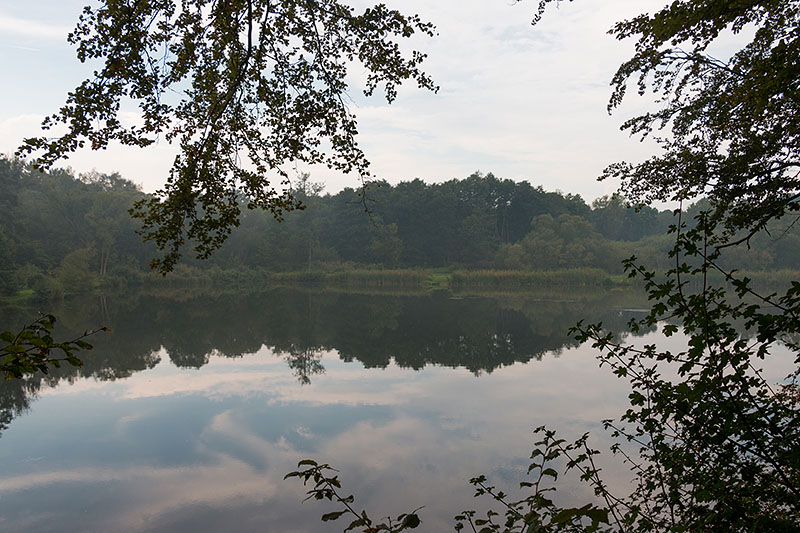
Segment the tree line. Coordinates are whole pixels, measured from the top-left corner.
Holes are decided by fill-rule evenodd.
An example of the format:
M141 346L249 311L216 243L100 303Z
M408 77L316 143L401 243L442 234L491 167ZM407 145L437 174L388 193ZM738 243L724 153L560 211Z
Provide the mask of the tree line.
M275 272L353 268L452 268L519 270L555 270L589 266L620 274L622 260L634 254L654 268L666 268L671 239L664 233L675 222L672 211L630 207L619 194L600 198L589 204L578 195L546 191L541 186L475 173L468 177L430 185L418 179L393 185L383 182L372 183L366 190L349 188L329 195L305 173L296 180L291 191L307 208L288 212L280 223L267 212L244 210L241 221L221 250L207 261L186 258L187 269L257 269ZM0 294L8 296L26 288L45 298L86 291L99 284L139 283L150 274L149 264L158 251L135 234L139 224L128 212L135 201L148 197L136 185L116 174L89 173L77 176L66 169L40 173L17 159L0 158ZM749 270L794 269L800 262L800 233L794 227L774 228L772 234L761 234L754 238L749 251L730 250L725 260ZM700 202L683 215L688 220L705 205ZM182 266L175 275L188 270Z

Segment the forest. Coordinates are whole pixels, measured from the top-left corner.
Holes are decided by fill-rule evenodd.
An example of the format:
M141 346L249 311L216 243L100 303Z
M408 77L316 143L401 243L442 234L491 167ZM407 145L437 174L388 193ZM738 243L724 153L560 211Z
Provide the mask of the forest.
M634 254L650 268L666 269L672 240L665 232L675 221L672 211L630 207L619 194L600 198L589 204L578 195L546 191L542 187L477 172L465 178L430 185L419 179L393 184L373 182L365 190L348 188L328 195L306 173L295 180L293 192L306 208L286 213L280 222L267 212L243 208L248 199L242 195L243 212L242 221L219 252L204 262L188 257L169 278L188 278L208 270L282 272L332 271L362 268L379 269L447 268L473 270L553 271L591 267L614 275L622 271L622 260ZM149 265L157 250L137 236L138 222L129 213L132 204L147 196L133 183L116 174L74 174L68 170L37 171L17 159L2 158L0 162L0 295L11 296L26 291L44 299L88 291L99 286L111 288L157 280ZM795 227L778 227L753 239L749 250L730 249L723 260L744 270L759 271L794 269L800 264L800 232ZM705 204L701 201L683 213L687 220Z

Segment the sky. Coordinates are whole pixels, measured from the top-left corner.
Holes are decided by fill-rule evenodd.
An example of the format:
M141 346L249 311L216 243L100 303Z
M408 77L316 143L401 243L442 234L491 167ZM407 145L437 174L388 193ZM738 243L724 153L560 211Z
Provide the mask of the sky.
M623 107L609 117L606 107L611 90L609 83L617 67L632 54L633 42L619 42L606 33L614 22L663 7L664 0L579 0L552 6L538 25L530 25L538 1L530 0L515 4L510 0L460 0L456 1L388 0L387 4L437 24L437 37L414 39L412 45L429 55L424 68L441 88L437 95L410 86L402 88L396 101L389 106L380 96L366 99L354 87L351 108L359 119L359 142L371 162L373 175L393 183L420 178L427 182L440 182L481 172L583 196L588 201L615 191L618 183L595 181L608 164L621 160L638 161L653 153L656 147L618 130L624 119L645 109L647 104L632 91ZM5 73L0 79L0 153L12 154L25 137L38 135L40 120L63 104L66 94L90 74L88 67L79 63L65 39L87 0L0 0L0 62ZM81 151L60 164L77 172L118 172L151 193L162 185L177 151L163 140L157 145L143 149L115 146L101 152ZM332 193L360 185L356 176L343 176L323 168L300 167ZM354 6L368 6L367 0L351 0Z

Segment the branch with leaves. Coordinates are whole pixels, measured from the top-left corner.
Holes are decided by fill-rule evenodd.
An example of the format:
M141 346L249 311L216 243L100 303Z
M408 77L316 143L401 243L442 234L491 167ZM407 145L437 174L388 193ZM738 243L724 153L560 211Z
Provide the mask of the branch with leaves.
M53 315L43 314L34 322L26 326L16 334L8 331L0 332L0 339L8 344L0 348L0 370L6 379L21 378L27 375L40 371L47 374L51 366L59 368L63 362L75 366L82 366L83 362L74 354L82 350L90 350L94 347L83 339L101 331L111 331L107 326L85 332L77 338L67 341L55 341L52 336L52 332L56 319Z
M342 173L353 173L366 182L370 177L369 162L357 143L357 118L348 106L349 74L354 70L365 73L363 92L368 97L382 88L386 101L393 102L400 84L411 79L421 88L436 91L437 87L421 67L426 55L418 51L404 52L399 43L417 34L434 35L433 24L378 4L359 12L342 0L229 0L143 0L135 2L105 2L86 7L69 39L81 62L99 62L98 70L67 96L66 104L42 123L45 132L66 127L66 134L28 138L17 154L35 156L35 164L44 170L84 146L103 150L113 142L144 148L164 139L180 148L163 189L136 204L131 213L142 222L141 236L155 243L164 254L152 263L162 274L171 270L187 245L193 247L198 257L208 258L239 224L242 208L267 210L280 220L284 212L302 207L301 201L290 193L289 172L299 164L323 165ZM140 124L128 124L119 116L125 101L138 106Z
M295 477L300 478L305 486L313 482L314 486L307 492L309 499L334 501L344 506L341 510L323 514L321 518L323 522L334 521L344 516L349 516L353 519L344 531L353 531L359 528L364 533L376 533L380 532L397 533L410 529L415 529L422 523L417 513L422 507L418 508L411 512L400 514L396 518L386 517L384 522L377 522L370 518L365 510L360 513L353 507L355 499L353 495L343 496L340 492L342 487L338 477L338 471L326 464L320 464L308 458L297 463L300 470L287 473L284 479Z

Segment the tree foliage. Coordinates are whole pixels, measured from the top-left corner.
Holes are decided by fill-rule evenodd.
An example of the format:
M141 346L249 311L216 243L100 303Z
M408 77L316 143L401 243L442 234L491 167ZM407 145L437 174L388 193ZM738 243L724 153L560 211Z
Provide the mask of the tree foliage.
M62 169L40 174L21 161L0 158L0 188L5 205L0 214L0 253L4 262L0 272L9 272L9 284L0 287L0 296L14 295L21 289L33 290L39 299L48 299L62 293L78 293L90 290L103 280L109 282L108 275L120 277L123 272L144 272L155 250L152 246L144 245L135 234L136 225L127 212L134 202L145 196L134 184L114 174L91 174L76 176Z
M657 98L658 109L624 122L623 128L646 137L658 132L659 153L641 164L612 164L603 175L622 178L622 190L636 201L707 199L707 208L699 208L693 220L686 220L682 207L676 211L677 221L671 228L670 269L658 274L641 265L635 256L624 262L630 276L642 279L652 305L649 315L628 325L633 332L657 326L667 338L682 333L686 347L670 350L622 343L600 324L580 324L572 330L578 340L599 349L599 362L630 383L630 407L617 419L603 422L617 442L611 449L629 466L634 482L630 492L611 490L604 481L586 434L571 444L542 427L529 470L535 478L519 485L530 493L518 499L497 491L483 475L472 479L477 496L487 496L504 510L466 511L456 517L456 530L469 528L473 533L521 531L797 531L800 527L800 308L800 282L794 281L782 293L762 294L752 288L750 280L725 267L724 257L738 244L751 242L771 223L797 210L800 124L797 120L800 1L754 1L678 0L652 15L644 15L616 24L611 31L617 38L637 38L635 55L621 66L612 82L614 89L608 109L619 106L632 80L641 94L652 92ZM562 507L545 495L542 479L558 477L558 471L546 464L564 465L592 487L598 499L582 507ZM780 348L788 351L793 370L776 384L763 378L759 362ZM723 34L753 35L740 50L726 58L716 58L709 52ZM540 0L535 24L549 4L559 0ZM724 277L726 284L712 283L711 274Z
M747 278L739 279L716 264L720 251L714 247L713 225L706 225L713 213L703 212L696 228L689 230L676 225L675 266L663 280L637 265L634 258L626 262L630 276L642 276L653 306L648 317L629 326L635 331L658 324L666 337L682 331L688 340L686 349L675 352L648 345L641 347L621 345L599 325L577 326L577 340L590 342L601 351L600 362L631 383L630 407L618 422L605 421L614 436L636 444L639 456L625 456L636 476L636 489L620 504L627 521L641 529L742 531L752 528L761 531L788 531L800 527L800 460L797 445L800 440L800 400L798 382L800 375L800 347L795 340L800 326L800 283L796 282L782 295L760 295L752 289ZM792 352L795 370L781 382L771 384L759 372L760 362L775 351L780 341ZM724 273L734 288L734 294L707 282L709 271L717 269ZM691 284L699 278L703 283L699 290L691 290ZM742 336L735 324L743 324L747 334ZM625 453L619 444L612 451Z
M626 121L622 127L635 135L648 136L661 129L656 138L662 148L659 154L640 164L621 163L610 166L604 175L621 178L626 195L640 201L690 199L705 195L715 208L715 219L723 219L729 231L741 229L760 230L770 220L797 209L800 192L800 157L798 79L800 72L800 37L796 31L800 22L800 3L795 1L755 0L736 2L686 0L675 2L651 15L644 15L616 24L611 31L618 39L637 38L635 55L621 66L613 79L614 91L608 108L620 105L630 82L634 82L640 94L653 93L661 105L656 110ZM721 36L732 34L747 43L728 57L715 57L711 51Z
M55 341L51 335L56 320L53 315L42 315L34 322L26 326L16 334L8 331L0 332L0 343L5 344L0 349L0 370L6 379L21 378L26 375L34 374L38 371L47 374L50 366L59 367L63 361L73 366L80 366L84 363L74 354L80 350L92 350L92 345L83 339L99 331L109 331L106 327L91 331L87 331L73 340L65 341Z
M662 147L658 154L641 163L620 162L610 165L602 176L622 179L622 191L631 200L644 203L660 200L689 200L705 195L715 208L713 221L724 221L729 233L745 228L753 232L764 228L770 220L797 210L800 193L800 147L798 115L798 76L800 69L800 37L796 31L800 20L800 3L793 0L747 0L732 2L713 0L677 0L652 14L643 14L615 24L609 32L618 39L636 39L634 56L620 66L612 80L613 92L608 105L609 112L620 106L632 83L640 95L651 94L656 98L656 109L625 121L621 127L634 135L652 138ZM732 36L743 45L733 53L727 53L719 41ZM534 25L540 20L548 5L563 0L539 0Z
M355 172L366 180L370 165L356 142L357 122L347 104L348 74L356 64L366 72L363 92L369 96L381 88L389 103L396 98L398 85L411 78L422 88L437 89L420 67L425 55L417 51L404 54L398 41L419 33L432 36L435 28L415 15L404 15L380 3L359 13L341 0L239 0L220 2L213 0L150 0L133 2L109 0L85 8L68 42L76 46L78 60L99 65L93 76L69 93L66 104L42 123L45 130L67 127L64 134L27 139L19 153L37 153L37 165L44 169L87 144L93 149L105 149L112 141L143 148L162 138L181 147L164 188L153 197L141 200L131 212L142 221L141 234L167 253L152 265L164 273L172 269L184 245L191 240L199 257L209 257L239 222L242 195L247 197L247 209L262 208L276 216L301 206L288 187L287 168L294 163L321 164L345 173ZM140 124L127 124L119 113L130 101L139 106Z
M396 533L419 527L421 521L417 513L418 509L408 513L403 513L394 518L388 517L382 522L372 519L365 510L358 512L354 506L355 499L352 495L342 496L339 491L343 488L338 478L337 471L326 464L320 464L308 458L297 463L299 470L288 473L283 479L297 477L303 481L304 486L313 482L313 486L307 493L309 499L334 501L341 506L341 510L325 513L321 518L322 522L335 521L343 517L348 517L351 521L349 525L345 527L344 532L352 531L357 529L366 533L377 533L381 532Z

